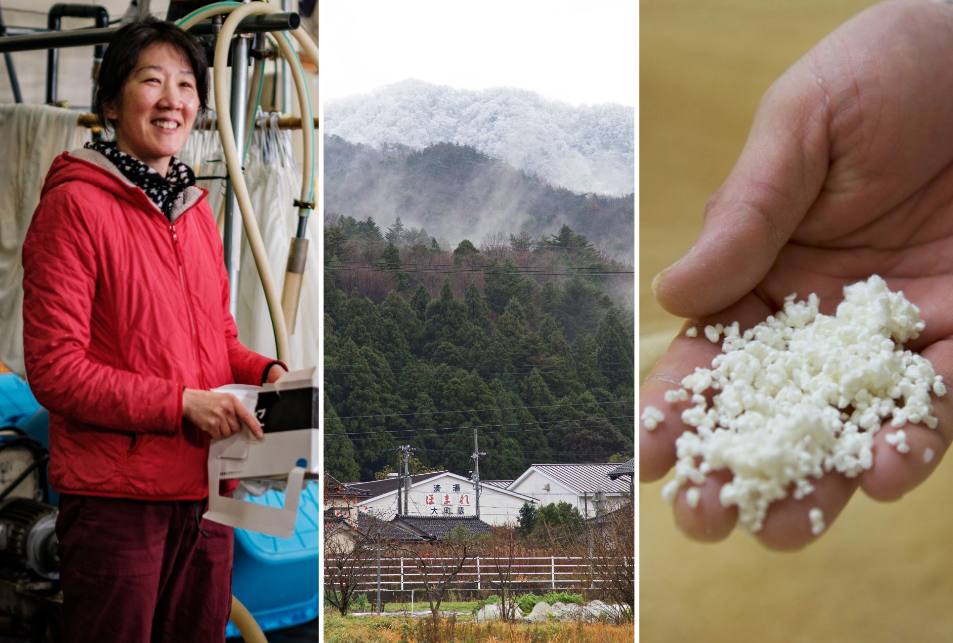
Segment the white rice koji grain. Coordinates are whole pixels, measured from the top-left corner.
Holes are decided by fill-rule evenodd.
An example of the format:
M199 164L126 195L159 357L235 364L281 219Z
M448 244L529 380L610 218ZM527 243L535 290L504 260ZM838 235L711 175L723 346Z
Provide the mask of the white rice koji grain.
M896 432L886 435L884 439L887 443L895 448L899 453L904 454L910 452L910 447L907 441L907 436L905 430L897 430Z
M641 417L644 428L649 431L652 431L657 428L658 424L664 421L664 414L657 408L651 405L647 405L644 409Z
M934 459L935 453L932 448L926 448L923 452L922 457L924 463L930 463Z
M812 534L816 536L820 534L826 527L822 510L820 508L814 507L809 510L808 515L810 521Z
M704 335L715 343L723 333L722 352L713 359L710 368L697 368L681 381L681 390L692 405L681 412L682 421L696 430L683 433L676 442L676 476L666 487L662 496L671 501L681 485L700 485L711 471L728 469L734 477L721 488L720 503L738 508L740 525L753 532L760 530L769 504L790 495L800 499L813 492L813 481L832 470L852 478L873 466L872 437L885 425L921 424L936 429L931 397L946 394L946 387L928 360L902 347L925 329L917 308L899 292L891 292L882 278L875 276L844 288L844 298L832 316L819 313L819 298L813 293L804 301L795 301L795 294L788 295L781 310L754 327L741 331L737 322L725 326L706 326ZM902 438L892 438L899 452L909 451L905 432Z
M696 487L690 487L686 492L686 501L690 508L695 508L698 506L700 499L700 490Z
M698 336L698 331L697 327L693 326L691 326L685 330L685 336L689 337L690 338L694 338Z

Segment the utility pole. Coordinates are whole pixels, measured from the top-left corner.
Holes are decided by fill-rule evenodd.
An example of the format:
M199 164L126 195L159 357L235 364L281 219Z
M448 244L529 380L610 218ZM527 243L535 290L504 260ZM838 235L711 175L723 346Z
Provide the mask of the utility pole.
M411 454L417 450L409 445L400 445L397 450L400 456L400 461L398 464L399 477L398 496L398 514L408 515L409 511L409 503L410 481L409 462ZM403 487L403 508L401 511L401 487Z
M485 456L486 452L480 452L478 444L478 429L474 428L473 432L474 446L474 451L471 457L474 463L473 479L475 492L475 512L478 520L480 517L480 484L479 461L480 456Z
M396 517L400 517L402 514L402 500L401 496L403 483L402 482L402 470L400 464L400 459L398 459L397 476L398 485L397 488L397 496Z

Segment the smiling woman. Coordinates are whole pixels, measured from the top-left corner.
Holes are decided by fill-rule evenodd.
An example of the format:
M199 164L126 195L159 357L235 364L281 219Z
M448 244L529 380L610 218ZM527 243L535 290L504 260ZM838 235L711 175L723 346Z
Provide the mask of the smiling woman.
M203 108L196 87L196 75L188 61L178 49L166 43L156 43L143 50L139 57L138 64L124 85L118 100L110 100L104 106L104 115L116 127L116 140L118 149L139 159L163 176L166 172L172 155L181 149L188 137L198 109Z
M50 412L50 481L61 494L57 524L63 596L63 625L73 641L223 640L230 607L232 529L200 519L208 498L206 464L210 440L247 430L260 438L261 426L234 397L208 391L235 382L253 384L275 380L284 366L241 345L229 309L229 291L218 234L203 190L196 187L192 169L174 158L187 139L197 113L206 108L207 64L200 45L172 24L150 19L120 28L105 55L95 104L101 120L116 132L115 142L97 142L59 156L51 167L23 247L24 350L27 373L34 395Z

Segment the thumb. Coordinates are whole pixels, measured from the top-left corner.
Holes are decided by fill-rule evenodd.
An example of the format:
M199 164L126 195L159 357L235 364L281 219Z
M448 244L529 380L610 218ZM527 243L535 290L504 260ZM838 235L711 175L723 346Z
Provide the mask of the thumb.
M751 291L764 277L821 190L828 168L828 103L821 86L802 62L782 76L763 97L744 148L730 175L706 205L703 229L696 243L681 259L658 275L653 282L653 291L660 304L672 314L687 317L702 317L725 309Z

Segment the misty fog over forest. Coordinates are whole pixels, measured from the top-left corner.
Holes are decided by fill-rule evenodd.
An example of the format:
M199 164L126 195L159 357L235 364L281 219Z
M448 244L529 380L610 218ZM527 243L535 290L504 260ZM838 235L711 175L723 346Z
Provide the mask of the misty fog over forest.
M418 149L442 142L466 145L536 176L556 187L563 187L576 192L620 196L634 193L634 108L616 104L577 106L547 99L530 91L511 88L495 88L477 91L434 85L418 80L405 80L362 95L331 101L325 107L324 131L354 143L361 143L375 147L395 143Z
M330 215L344 215L362 219L370 217L386 228L400 218L405 225L424 229L444 245L454 246L465 238L477 245L522 232L536 238L557 233L563 224L584 235L596 246L615 258L631 264L633 248L634 202L632 197L611 197L589 194L585 195L554 187L503 162L489 157L468 146L440 143L419 151L393 144L382 150L350 143L336 136L327 136L325 140L325 211Z

